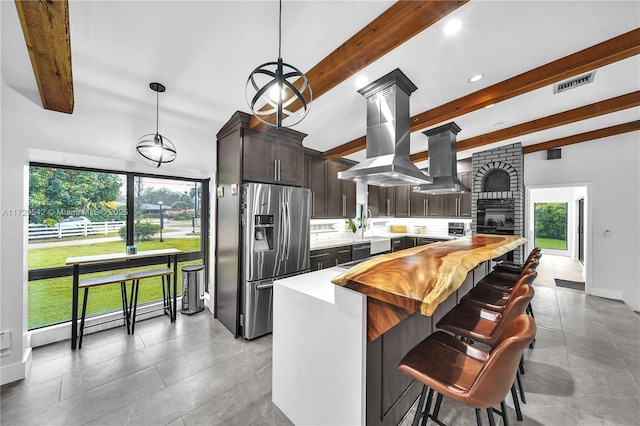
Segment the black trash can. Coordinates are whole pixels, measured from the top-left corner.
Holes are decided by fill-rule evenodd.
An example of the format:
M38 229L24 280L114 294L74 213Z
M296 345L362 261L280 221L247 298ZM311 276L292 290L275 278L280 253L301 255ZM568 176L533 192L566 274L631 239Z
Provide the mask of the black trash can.
M205 281L204 272L205 270L204 265L190 265L182 268L182 308L181 313L189 315L197 313L204 309L204 285Z

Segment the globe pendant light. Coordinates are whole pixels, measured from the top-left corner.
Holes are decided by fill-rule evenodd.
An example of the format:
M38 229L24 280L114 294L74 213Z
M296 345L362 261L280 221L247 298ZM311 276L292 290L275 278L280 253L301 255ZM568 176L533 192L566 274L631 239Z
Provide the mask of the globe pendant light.
M277 128L290 127L302 121L308 113L312 97L312 90L307 78L298 68L283 62L281 55L281 30L282 0L279 1L279 44L277 61L265 63L254 69L248 78L245 89L247 101L252 113L257 119L266 124ZM283 118L291 117L286 126L282 125Z
M159 112L158 108L159 102L159 93L166 91L165 86L159 83L150 83L150 88L156 92L156 133L142 136L137 143L136 150L138 155L142 162L152 167L159 168L161 165L173 162L176 158L177 152L173 143L167 138L158 133L158 120Z

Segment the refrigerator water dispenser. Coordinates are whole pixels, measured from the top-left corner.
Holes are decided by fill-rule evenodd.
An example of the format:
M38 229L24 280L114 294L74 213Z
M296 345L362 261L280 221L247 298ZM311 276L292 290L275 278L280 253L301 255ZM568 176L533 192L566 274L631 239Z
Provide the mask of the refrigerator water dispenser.
M256 215L254 222L254 250L259 251L273 250L274 215Z

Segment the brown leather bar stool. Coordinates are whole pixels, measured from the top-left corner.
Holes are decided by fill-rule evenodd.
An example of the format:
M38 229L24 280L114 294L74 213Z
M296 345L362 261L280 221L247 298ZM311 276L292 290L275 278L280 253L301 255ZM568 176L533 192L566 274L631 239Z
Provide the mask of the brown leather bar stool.
M525 265L530 261L535 258L539 260L542 255L542 250L536 246L529 254L526 260L521 264L516 263L509 261L500 261L494 266L494 270L508 272L517 273L521 273L525 269Z
M512 287L503 286L499 286L491 284L480 285L472 288L469 292L460 299L460 301L467 301L475 304L483 308L492 310L496 312L503 312L510 300L516 290L524 284L532 285L538 273L532 269L528 269L515 282Z
M529 268L523 270L521 274L505 274L493 272L483 278L476 283L476 287L491 287L498 290L511 290L516 283L525 275L533 271L537 268L539 261L534 258L528 264ZM531 304L526 307L526 312L533 317L535 317Z
M517 316L523 314L534 295L533 287L527 284L521 284L513 293L509 299L504 310L500 313L480 307L477 303L470 301L462 301L441 318L436 327L450 332L465 339L482 343L491 347L495 345L506 327ZM521 358L519 365L521 370L516 372L516 380L522 402L527 403L520 375L523 363ZM515 383L512 385L512 395L518 420L523 419L515 389Z
M465 405L475 408L477 425L482 426L481 409L486 409L490 425L495 425L493 413L497 411L502 417L505 425L509 425L504 399L512 388L519 361L524 351L536 332L535 320L527 315L518 315L506 326L490 351L484 351L465 343L446 333L438 331L428 337L409 351L401 361L398 368L425 385L422 390L413 424L417 425L422 417L424 425L429 417L442 426L438 418L442 397L446 396ZM431 407L434 392L438 393L433 413ZM498 403L502 406L500 411L493 408ZM428 396L425 404L427 390Z

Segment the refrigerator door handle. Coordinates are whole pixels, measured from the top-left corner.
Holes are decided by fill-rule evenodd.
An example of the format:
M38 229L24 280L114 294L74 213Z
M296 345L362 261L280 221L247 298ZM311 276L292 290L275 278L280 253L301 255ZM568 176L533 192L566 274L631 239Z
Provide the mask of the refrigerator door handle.
M280 261L284 261L285 240L286 236L286 221L284 216L285 214L285 203L281 201L279 220L280 225L279 240Z
M256 286L256 290L261 290L273 288L273 283L269 283L267 284L261 284Z
M291 223L290 208L290 204L288 201L286 204L286 223L287 221L286 230L286 260L289 260L289 255L291 244Z

